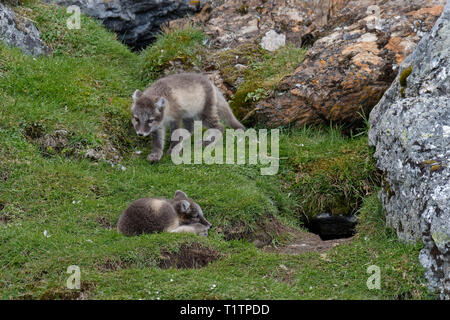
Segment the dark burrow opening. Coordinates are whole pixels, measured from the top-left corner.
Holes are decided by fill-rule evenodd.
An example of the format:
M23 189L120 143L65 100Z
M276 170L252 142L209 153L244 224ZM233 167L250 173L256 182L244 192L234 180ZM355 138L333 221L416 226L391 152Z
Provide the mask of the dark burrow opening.
M312 233L319 235L322 240L332 240L337 239L348 238L352 237L356 233L355 229L357 224L357 220L355 216L332 215L328 213L323 213L310 220L306 225L307 229Z

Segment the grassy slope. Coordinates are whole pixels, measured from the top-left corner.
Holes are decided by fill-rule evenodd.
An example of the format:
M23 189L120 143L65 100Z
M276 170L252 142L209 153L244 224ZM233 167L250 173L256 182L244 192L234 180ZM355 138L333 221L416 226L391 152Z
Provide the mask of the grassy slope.
M348 140L337 138L335 132L294 131L282 134L281 156L290 158L282 163L282 176L287 178L287 187L276 177L261 177L256 166L174 166L167 156L158 165L148 165L144 155L133 154L134 149L148 150L148 144L136 139L130 126L128 112L131 91L145 87L137 67L142 65L139 57L120 44L97 23L83 17L81 30L71 31L65 29L64 11L52 7L29 5L33 11L23 12L36 21L43 37L54 49L53 56L34 59L0 44L0 216L9 219L8 224L0 223L0 298L54 298L75 297L65 287L68 265L77 265L81 267L83 288L89 298L200 299L243 298L288 299L331 298L371 299L376 298L422 298L426 296L420 277L421 271L417 261L418 246L400 244L383 226L380 206L373 196L366 200L360 224L361 232L351 244L334 248L325 258L317 253L291 256L263 252L247 241L239 240L224 241L224 236L232 232L242 235L256 229L261 222L274 216L293 226L298 224L297 196L291 197L286 190L309 192L300 185L293 187L289 169L327 156L326 149L337 150L365 145L366 139ZM115 224L121 212L132 200L145 196L170 196L178 189L182 189L198 201L215 228L208 238L179 234L163 234L124 237L108 226ZM64 152L48 155L26 134L35 125L46 134L58 129L70 131L69 144L81 152L111 142L123 153L121 164L128 169L123 171L102 161L96 163L75 155L67 157ZM224 253L222 258L202 269L166 270L158 268L162 249L177 250L179 243L198 242ZM366 268L373 263L382 269L382 290L368 291ZM310 153L306 160L302 148L294 148L300 141ZM51 236L45 238L44 229Z

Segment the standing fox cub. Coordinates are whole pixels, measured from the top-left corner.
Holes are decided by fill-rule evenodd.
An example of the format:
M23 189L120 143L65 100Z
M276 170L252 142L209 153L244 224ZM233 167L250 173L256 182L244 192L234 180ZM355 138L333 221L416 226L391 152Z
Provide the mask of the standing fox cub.
M211 225L204 217L202 210L199 205L191 199L183 192L179 190L174 194L174 199L146 198L139 199L133 202L121 215L118 222L117 228L119 232L125 235L137 235L145 233L164 232L162 231L173 232L191 232L200 235L206 236Z
M145 137L151 133L153 138L151 152L147 158L148 162L156 162L160 160L163 154L165 129L168 124L172 132L181 127L181 121L184 127L192 133L194 120L201 120L203 125L208 128L214 128L223 132L223 127L220 123L219 117L234 129L245 129L243 125L237 120L224 97L217 87L204 75L193 73L182 73L165 77L155 82L143 92L136 90L133 95L133 103L131 107L132 123L138 135ZM177 141L172 141L167 154L170 154Z

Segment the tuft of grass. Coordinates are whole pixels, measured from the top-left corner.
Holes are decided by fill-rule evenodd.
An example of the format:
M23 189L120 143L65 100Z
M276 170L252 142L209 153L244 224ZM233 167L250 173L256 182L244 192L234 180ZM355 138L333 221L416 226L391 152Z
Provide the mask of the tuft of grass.
M412 73L413 67L414 66L410 66L402 71L401 75L400 73L399 81L401 88L400 93L402 98L405 98L405 96L404 92L407 87L407 79L410 75Z
M20 15L31 19L40 32L42 40L52 49L53 55L68 57L96 57L100 61L105 58L111 63L117 65L125 62L124 60L133 60L134 64L137 58L131 53L129 49L117 41L117 35L107 30L101 26L101 22L90 18L83 14L81 16L80 29L69 29L67 26L67 21L73 14L67 13L65 7L50 5L45 4L39 1L31 1L22 6L14 9Z
M170 62L179 61L185 66L197 64L200 57L200 52L203 43L206 38L205 34L201 30L191 26L185 28L174 30L167 33L162 33L158 35L155 42L141 53L142 62L140 67L142 80L147 83L152 82L158 78L163 70L168 67Z
M302 131L288 130L280 143L282 154L288 158L283 173L283 178L286 182L287 192L291 192L297 200L299 215L308 219L312 218L321 213L352 215L359 209L363 199L375 192L375 186L379 185L379 177L376 171L375 161L372 156L373 151L368 145L367 136L361 136L353 138L345 138L338 129L331 128L313 129L305 127Z

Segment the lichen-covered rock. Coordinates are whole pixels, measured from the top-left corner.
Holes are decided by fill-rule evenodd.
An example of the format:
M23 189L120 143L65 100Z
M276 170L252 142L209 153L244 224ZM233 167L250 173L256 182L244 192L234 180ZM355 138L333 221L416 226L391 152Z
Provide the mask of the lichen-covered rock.
M445 7L444 11L429 34L420 41L413 53L404 60L399 73L392 85L370 114L369 143L377 148L374 155L377 160L377 165L384 173L383 187L380 194L386 214L387 223L396 230L399 237L407 241L423 240L424 246L420 254L420 261L426 269L426 276L432 289L436 290L442 299L450 299L450 77L450 0Z
M0 1L0 40L13 47L17 47L26 53L36 56L49 53L50 51L46 45L40 38L39 32L31 22L23 18L17 16L12 10L5 6Z
M398 66L413 49L425 32L431 29L441 12L445 1L425 1L421 0L405 1L372 1L350 0L341 4L328 19L323 28L313 28L301 36L302 40L309 39L314 42L304 62L289 76L282 81L273 97L261 102L258 106L258 117L271 126L294 124L299 127L304 125L337 123L352 127L359 126L362 122L361 113L368 114L380 99L391 83L397 72Z
M273 30L269 30L262 39L260 44L263 49L273 52L277 50L285 45L286 37L284 34L279 34Z
M344 7L348 0L268 0L264 1L258 0L224 0L222 5L212 8L206 6L200 13L193 17L169 22L172 27L185 25L188 21L200 24L205 33L209 35L214 46L222 48L234 47L261 37L270 30L286 35L286 40L298 46L308 44L312 33L316 34L328 25L329 19ZM218 1L211 2L217 5Z
M76 5L80 8L82 12L88 15L101 20L108 29L118 34L118 38L126 44L136 49L142 49L155 39L156 34L161 31L160 26L165 22L182 17L189 13L197 13L206 0L169 0L165 1L157 0L60 0L43 0L46 2L66 6Z

